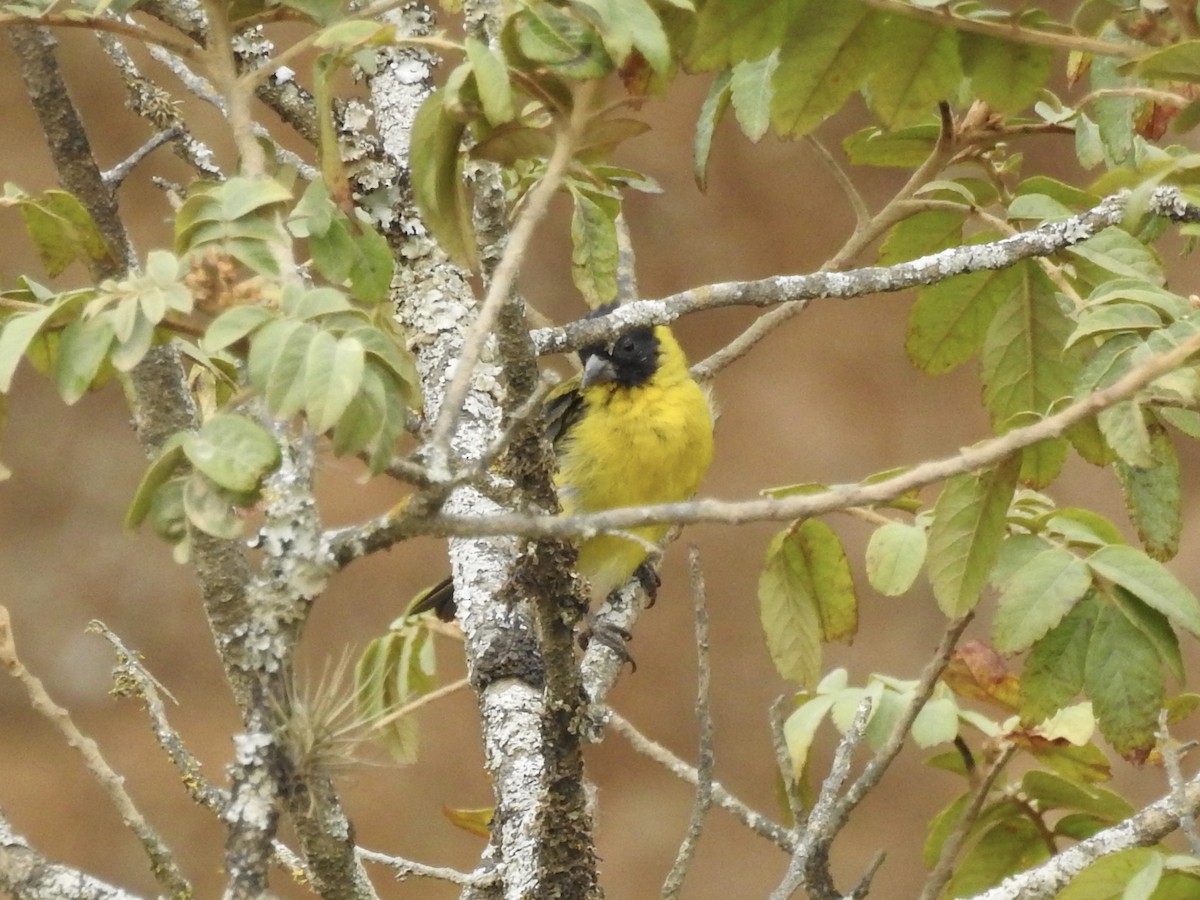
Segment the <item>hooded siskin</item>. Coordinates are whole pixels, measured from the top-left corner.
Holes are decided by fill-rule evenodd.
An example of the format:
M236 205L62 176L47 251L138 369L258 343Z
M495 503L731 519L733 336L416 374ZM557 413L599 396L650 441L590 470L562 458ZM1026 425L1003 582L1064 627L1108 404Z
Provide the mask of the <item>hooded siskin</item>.
M544 410L548 440L552 441L557 459L555 482L564 514L595 512L615 508L685 501L695 493L711 462L713 453L713 421L708 399L690 374L685 355L667 326L637 328L606 344L588 345L579 352L584 372L558 386L547 399ZM586 539L579 547L578 569L601 597L624 584L648 555L644 543L608 533ZM413 613L435 608L441 618L454 618L452 586L448 580L434 588L412 608ZM661 541L670 526L650 525L629 530L653 545Z

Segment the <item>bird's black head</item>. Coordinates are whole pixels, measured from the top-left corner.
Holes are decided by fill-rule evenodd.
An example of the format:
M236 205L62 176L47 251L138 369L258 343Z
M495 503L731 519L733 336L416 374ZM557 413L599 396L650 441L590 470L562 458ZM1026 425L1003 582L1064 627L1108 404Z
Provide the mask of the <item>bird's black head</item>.
M583 387L599 383L610 382L625 387L637 387L647 382L654 374L658 367L660 345L652 327L643 327L631 330L619 336L616 340L606 344L598 343L583 347L578 353L584 366ZM596 310L588 317L595 317L611 311L615 307L607 306Z

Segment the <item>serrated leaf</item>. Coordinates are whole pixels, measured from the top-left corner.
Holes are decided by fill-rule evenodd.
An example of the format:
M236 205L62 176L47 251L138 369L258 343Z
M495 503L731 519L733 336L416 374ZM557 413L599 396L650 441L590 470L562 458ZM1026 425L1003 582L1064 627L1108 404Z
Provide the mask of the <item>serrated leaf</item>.
M349 276L350 288L354 296L364 303L371 304L382 302L388 297L394 272L394 259L386 238L369 226L360 225L360 232L353 238L356 252Z
M884 17L870 8L854 2L823 5L819 15L808 17L802 28L795 29L780 49L779 65L775 73L772 110L772 126L781 135L800 136L809 132L842 106L859 87L885 46L880 25Z
M773 96L772 80L780 62L777 50L760 59L740 62L733 67L729 84L735 117L744 134L753 142L759 141L765 134L770 125L770 115Z
M8 393L14 372L21 359L40 330L55 310L54 306L48 306L44 309L16 315L4 321L0 330L0 393Z
M983 344L981 377L984 383L984 402L998 431L1011 427L1014 419L1024 413L1045 414L1057 402L1072 394L1078 370L1077 360L1063 350L1072 323L1062 308L1048 279L1036 266L1026 265L1009 296L997 311L988 328Z
M1160 659L1178 681L1183 683L1185 672L1178 639L1166 616L1150 607L1122 588L1116 587L1106 594L1116 606L1143 635L1153 644Z
M1100 604L1085 664L1085 692L1092 701L1101 732L1117 752L1126 758L1143 759L1153 745L1157 718L1164 696L1163 677L1156 650L1151 642L1120 612L1109 604Z
M1096 550L1086 561L1096 574L1120 586L1194 635L1200 636L1200 602L1192 592L1164 566L1133 547L1122 545L1110 545Z
M512 17L519 51L530 60L541 63L567 78L583 80L603 77L612 71L613 63L604 47L603 39L596 29L580 18L544 2L525 3L523 9Z
M1093 118L1102 159L1111 166L1119 166L1128 161L1132 155L1135 141L1134 123L1140 101L1123 90L1131 86L1131 81L1120 74L1121 60L1096 55L1091 61L1089 68L1091 86L1094 91L1102 90L1114 92L1097 98L1088 108Z
M933 524L930 531L927 570L934 594L942 611L951 618L962 616L973 608L996 560L1006 526L1006 516L1019 473L1019 459L1013 457L988 470L956 476L948 480L935 505Z
M462 159L459 146L466 124L453 118L445 111L443 91L435 91L422 103L413 123L410 142L410 165L414 198L426 227L452 261L468 269L476 269L478 265L475 239L470 217L470 206L462 176Z
M1091 573L1082 559L1062 548L1051 548L1043 551L1013 573L1007 583L1002 585L993 627L993 644L1000 653L1012 654L1027 649L1060 622L1091 585Z
M1087 654L1100 602L1095 594L1089 593L1071 608L1059 624L1033 645L1021 679L1019 695L1021 720L1028 725L1037 725L1064 707L1083 690Z
M1035 102L1051 73L1054 53L1048 48L1022 42L1012 42L979 34L964 32L960 36L960 53L965 74L970 77L972 94L1000 112L1012 114L1020 112Z
M963 76L958 54L958 33L952 29L936 26L913 18L894 16L888 20L883 45L887 52L878 55L866 86L870 106L883 123L892 128L905 126L935 114L939 102L955 95Z
M203 349L209 353L216 353L238 342L257 329L275 318L275 314L266 308L258 306L239 306L225 311L209 324L200 342Z
M232 414L217 414L204 423L198 431L187 435L183 440L182 449L191 463L219 486L236 493L248 493L256 490L262 478L278 466L281 458L278 445L274 437L261 426L243 416Z
M59 343L55 371L55 382L63 401L69 405L78 401L92 385L108 355L114 339L113 329L108 320L99 318L73 321L62 330Z
M491 125L495 126L512 120L516 114L511 87L505 62L501 55L476 38L468 36L465 43L466 55L471 64L484 114Z
M1101 411L1097 416L1097 423L1106 442L1122 461L1131 466L1150 468L1155 464L1150 434L1142 408L1136 400L1124 400Z
M1135 68L1138 74L1151 78L1173 81L1181 81L1200 83L1200 40L1189 40L1179 42L1165 48L1148 53L1137 61Z
M886 596L899 596L910 589L925 562L928 541L925 529L896 521L880 526L871 536L866 552L866 573L872 587Z
M620 211L620 202L592 191L580 190L572 185L571 192L574 203L571 230L572 247L571 268L573 282L593 308L615 300L617 293L617 271L619 252L615 220Z
M948 372L970 359L982 348L985 336L996 312L1015 289L1023 276L1021 271L1023 263L1007 269L977 272L956 276L921 289L910 312L905 348L909 357L917 367L928 374L940 374Z
M785 32L806 4L807 0L711 0L702 6L696 17L696 28L687 56L688 66L695 71L710 71L729 67L741 60L761 58L782 44Z
M1175 407L1157 407L1156 412L1157 417L1178 430L1185 435L1194 439L1200 440L1200 413L1195 410Z
M352 338L337 339L327 332L318 331L309 345L304 367L304 408L311 428L318 434L326 432L336 424L359 390L365 366L365 354L362 345Z
M1114 467L1120 482L1127 509L1148 555L1160 561L1171 559L1178 551L1182 522L1182 491L1179 462L1172 441L1162 426L1157 424L1149 428L1150 451L1156 465L1145 468L1131 466L1119 459Z
M64 191L52 190L44 193L40 199L28 197L18 206L26 229L33 241L47 274L57 277L74 259L81 259L89 265L115 262L115 258L86 208L72 195Z
M693 176L698 188L705 193L707 189L707 173L714 132L730 102L732 87L732 72L728 70L721 72L713 79L701 108L697 123L693 147Z
M787 529L775 535L768 547L765 564L758 583L758 593L760 617L772 661L780 675L805 687L814 684L820 672L821 646L821 623L804 557L792 535L792 529Z

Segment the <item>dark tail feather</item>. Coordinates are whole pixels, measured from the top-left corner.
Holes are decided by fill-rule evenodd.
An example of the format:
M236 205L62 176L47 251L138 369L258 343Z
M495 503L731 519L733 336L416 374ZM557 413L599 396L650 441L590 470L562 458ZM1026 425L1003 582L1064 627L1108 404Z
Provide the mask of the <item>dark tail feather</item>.
M456 617L456 608L452 579L448 577L422 594L410 608L407 614L416 615L431 610L435 611L438 618L445 622L452 622Z

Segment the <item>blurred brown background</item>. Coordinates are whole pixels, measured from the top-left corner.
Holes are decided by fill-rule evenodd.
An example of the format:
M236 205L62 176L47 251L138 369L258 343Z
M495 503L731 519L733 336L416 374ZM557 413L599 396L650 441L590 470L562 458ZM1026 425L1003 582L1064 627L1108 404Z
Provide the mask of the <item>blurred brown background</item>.
M238 722L214 656L191 576L153 535L123 531L122 514L144 467L119 392L112 386L66 409L43 380L26 369L19 375L0 455L16 474L0 488L0 602L10 608L21 657L99 744L143 810L176 849L201 898L220 895L222 830L210 814L192 806L136 704L107 696L112 655L101 638L83 633L88 620L100 618L125 639L180 701L171 718L219 784ZM703 493L724 498L752 497L762 487L798 481L849 482L882 469L952 452L987 433L971 367L934 381L915 372L901 347L909 295L819 302L721 375L715 387L722 410L716 461ZM644 297L660 296L703 283L813 270L836 249L853 225L844 199L808 145L767 140L755 147L727 121L717 132L707 197L691 183L691 137L707 81L691 78L643 111L655 130L628 145L619 160L660 180L663 196L631 196L628 207ZM777 812L767 706L789 689L770 666L757 621L755 588L765 544L777 525L695 527L684 536L700 546L710 601L717 779L751 805ZM141 893L156 892L140 850L70 748L29 707L14 683L0 676L0 805L18 830L46 854ZM427 751L413 767L363 766L350 770L342 786L362 846L434 864L471 869L483 843L447 824L439 809L489 805L472 698L464 692L420 713ZM655 897L687 824L692 793L612 735L589 753L590 774L600 789L599 847L608 897ZM669 553L660 602L641 622L632 648L640 667L616 688L612 702L633 722L684 758L695 759L695 659L682 544ZM920 752L909 750L852 820L833 857L840 885L848 889L877 848L890 851L873 896L910 897L922 876L919 858L926 823L961 787L955 778L922 768ZM421 539L352 566L317 604L303 652L311 674L346 648L354 655L387 625L408 598L446 568L442 542ZM855 519L834 517L858 572L863 628L853 648L830 648L826 666L845 665L859 684L873 670L914 678L940 636L943 620L923 586L899 600L875 596L860 573L867 528ZM785 857L714 809L683 895L698 899L765 896L785 872ZM63 56L103 165L112 165L143 141L147 128L124 109L120 83L86 36L65 35ZM6 43L0 51L0 175L32 192L54 185L48 158ZM568 280L565 205L546 226L522 280L528 298L563 322L585 311ZM147 176L188 177L167 151L159 150L121 192L140 252L170 243L169 210ZM320 495L327 524L344 524L384 510L402 493L383 480L360 486L353 464L327 460ZM1113 479L1073 459L1054 491L1060 502L1094 504L1126 526ZM721 311L692 317L677 328L693 359L717 349L754 317L751 311ZM2 284L38 267L15 211L0 211ZM1189 529L1174 571L1197 587L1197 451L1184 447ZM453 897L456 890L428 882L393 883L387 871L373 870L382 895L395 898ZM1029 146L1026 169L1074 177L1069 146ZM897 172L860 169L853 178L876 207L900 183ZM1117 762L1120 781L1145 799L1162 792L1160 771L1135 772ZM462 673L460 650L443 642L439 659L447 681ZM1195 264L1173 258L1175 290L1194 290ZM306 896L276 872L272 886L284 896ZM818 772L827 766L831 742L827 734L818 750ZM986 617L969 635L986 636ZM836 152L839 132L825 136Z

